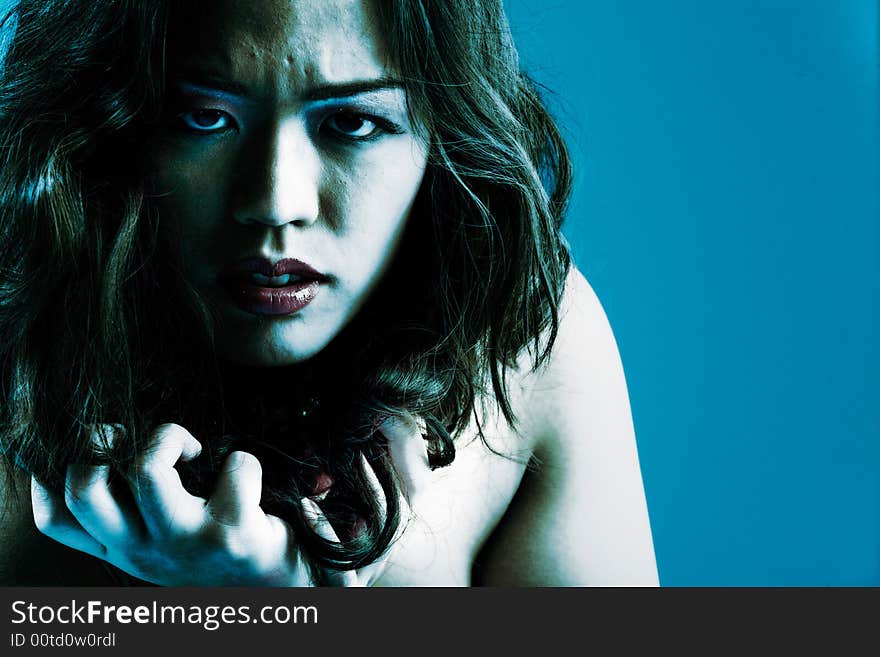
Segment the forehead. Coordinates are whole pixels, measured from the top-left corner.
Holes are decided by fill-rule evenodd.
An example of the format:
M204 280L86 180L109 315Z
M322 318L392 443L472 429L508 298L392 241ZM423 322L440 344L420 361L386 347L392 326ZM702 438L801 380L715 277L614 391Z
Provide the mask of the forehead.
M194 68L255 84L299 88L317 84L381 77L389 72L388 60L381 41L379 25L371 3L367 0L218 0L211 2L200 1L172 16L170 51L172 67L184 70Z

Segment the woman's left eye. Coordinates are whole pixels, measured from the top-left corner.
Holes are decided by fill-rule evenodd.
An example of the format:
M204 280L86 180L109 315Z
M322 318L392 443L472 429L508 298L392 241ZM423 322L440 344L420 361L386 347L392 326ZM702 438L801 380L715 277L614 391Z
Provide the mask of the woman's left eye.
M350 113L338 113L332 115L326 119L324 125L334 133L345 138L355 140L367 140L379 134L383 129L377 122L361 115Z
M187 112L180 114L179 118L183 124L183 126L193 132L200 133L215 133L230 129L234 126L234 121L228 113L222 110L212 109L201 109Z

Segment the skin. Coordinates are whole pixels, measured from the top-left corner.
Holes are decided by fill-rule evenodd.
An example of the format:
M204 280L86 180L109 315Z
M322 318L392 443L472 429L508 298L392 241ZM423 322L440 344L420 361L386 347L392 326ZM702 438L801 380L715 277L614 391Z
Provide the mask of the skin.
M491 445L508 456L497 456L477 440L461 441L453 465L430 472L416 431L404 425L389 433L395 465L403 474L410 521L377 570L334 580L339 585L407 586L465 586L475 583L505 586L655 586L659 583L649 520L623 370L611 329L593 290L578 272L570 273L557 344L546 368L531 374L523 367L512 383L514 409L522 422L516 434L491 413L482 419ZM92 555L107 560L108 544L116 555L146 554L142 564L166 564L156 572L128 569L133 575L167 584L308 584L296 559L295 545L277 543L268 553L242 554L241 545L263 548L274 544L259 529L271 526L252 495L240 491L259 489L259 468L255 460L233 468L211 501L229 506L218 518L249 517L233 531L218 531L216 515L192 515L205 521L193 531L179 531L185 522L171 527L179 540L169 541L167 533L126 536L115 547L102 529L102 542L82 528L81 518L107 510L96 498L107 499L100 473L69 473L71 492L67 498L35 489L31 501L9 496L11 477L25 490L31 484L21 472L9 473L0 481L7 504L0 522L0 582L7 585L63 585L114 584ZM152 459L146 453L140 478L167 484L168 508L193 507L191 496L179 486L171 457ZM168 455L183 449L186 430L176 426L156 435L174 443L160 448ZM259 563L287 564L279 571L259 571ZM525 472L528 459L538 464L534 472ZM173 563L189 563L191 570L167 566ZM209 572L202 554L214 559ZM169 518L159 514L159 520L167 526ZM211 503L195 500L204 509Z
M369 142L339 141L338 125L310 101L314 88L391 77L372 18L361 3L346 1L263 0L253 3L216 2L215 25L193 45L181 80L202 87L220 72L249 92L204 114L206 93L185 92L178 117L212 126L228 114L238 129L203 135L193 127L163 135L148 158L157 173L155 187L181 228L191 283L216 303L223 317L221 343L227 356L249 364L272 365L296 363L317 353L333 339L369 295L393 256L425 167L425 137L396 114L398 129ZM328 573L332 584L347 586L469 585L475 580L488 585L657 585L658 577L625 380L613 335L595 294L578 271L572 269L566 287L557 344L547 366L531 373L526 352L510 383L513 407L521 422L516 433L499 417L493 400L487 398L481 421L494 452L477 439L475 426L465 430L452 466L430 471L416 418L382 425L403 484L404 529L384 558L361 572ZM182 487L173 465L198 453L199 440L179 425L162 425L141 460L132 504L115 497L103 468L71 465L66 496L55 494L31 481L31 502L12 506L0 526L0 580L10 583L104 583L94 558L105 560L140 579L165 585L261 585L306 586L313 584L285 524L260 509L261 469L255 457L239 452L231 456L210 499L195 498ZM246 314L230 303L216 283L217 272L231 259L257 253L271 258L298 257L331 276L315 301L294 317L270 320ZM311 525L331 541L336 539L316 504L304 500ZM52 573L9 570L26 548L30 563L53 563ZM401 91L370 100L384 112L402 111ZM95 427L96 440L112 439L113 428ZM363 128L349 113L345 127Z
M289 365L312 357L330 342L362 306L392 260L426 168L428 141L407 116L405 91L394 83L395 72L386 65L376 25L364 4L357 2L296 2L269 0L255 3L220 2L213 5L194 44L188 31L183 46L173 47L170 81L172 111L157 133L145 167L154 174L153 189L170 221L180 230L188 281L214 304L220 316L220 349L227 358L253 365ZM314 300L294 315L270 318L246 312L233 304L217 277L226 265L256 255L273 262L290 257L307 263L328 278Z
M208 500L191 495L182 485L174 464L197 457L202 445L181 425L167 424L156 428L151 447L145 451L135 469L132 502L121 498L110 485L108 468L83 465L69 467L64 496L54 493L31 478L31 494L36 528L59 542L111 564L140 580L162 585L314 586L315 582L309 567L297 549L290 527L278 517L264 513L260 507L262 487L260 462L247 452L234 452L223 465L214 493ZM381 427L390 440L392 454L404 473L427 472L427 457L418 433L399 421L388 421ZM386 567L389 554L357 571L326 571L326 581L335 586L371 586ZM302 498L306 519L313 529L325 539L339 543L337 535L314 500ZM374 496L384 504L382 488L368 464L363 461ZM95 442L112 441L113 428L104 424L92 431ZM405 514L411 512L406 496L399 501ZM406 476L410 491L416 490L412 476Z

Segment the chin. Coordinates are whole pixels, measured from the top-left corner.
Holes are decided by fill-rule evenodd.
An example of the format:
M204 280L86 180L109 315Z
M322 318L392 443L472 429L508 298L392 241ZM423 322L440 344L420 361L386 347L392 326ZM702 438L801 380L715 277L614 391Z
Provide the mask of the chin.
M242 365L260 367L280 367L293 365L307 361L317 355L331 340L333 336L324 335L322 331L312 329L302 324L293 327L280 325L262 327L255 335L253 330L223 339L221 343L221 353L227 359Z
M229 361L236 364L251 367L277 368L294 365L308 361L311 355L299 354L284 354L268 353L256 351L246 353L224 352L224 357Z

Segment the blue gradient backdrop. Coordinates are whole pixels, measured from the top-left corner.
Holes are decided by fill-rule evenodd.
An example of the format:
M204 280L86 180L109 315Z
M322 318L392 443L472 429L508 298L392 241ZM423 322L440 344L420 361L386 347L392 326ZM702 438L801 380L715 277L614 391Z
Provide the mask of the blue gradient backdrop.
M872 0L739 0L726 2L630 0L506 0L525 68L553 92L547 96L570 138L579 176L566 230L577 262L596 288L615 330L628 379L662 585L688 585L880 585L880 350L877 345L880 298L880 231L878 227L878 8Z

